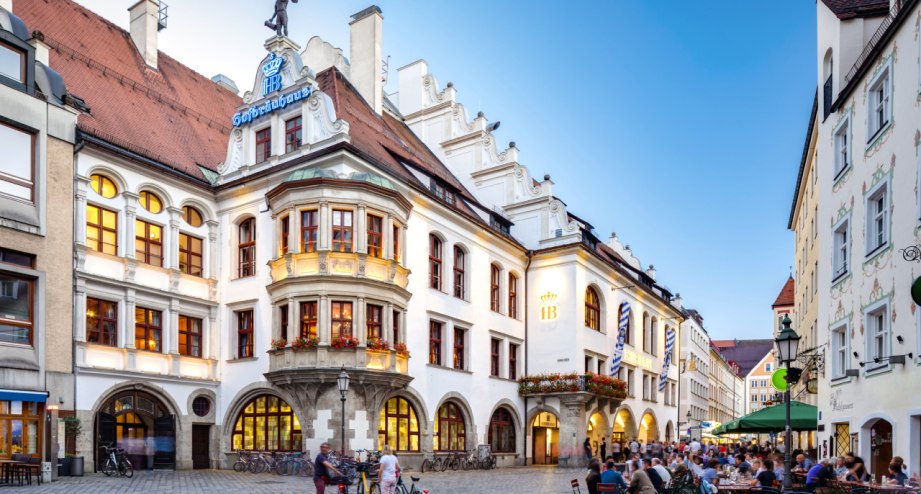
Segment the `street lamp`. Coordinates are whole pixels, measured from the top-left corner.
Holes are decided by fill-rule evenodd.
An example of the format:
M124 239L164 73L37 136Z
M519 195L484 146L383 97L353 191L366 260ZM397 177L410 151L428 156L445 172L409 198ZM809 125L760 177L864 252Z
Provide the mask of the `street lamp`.
M783 328L775 340L776 346L780 361L786 366L786 388L784 392L784 399L786 406L785 449L784 447L785 461L785 472L783 482L784 489L788 490L792 488L792 472L791 449L792 443L791 420L791 400L790 393L791 381L790 364L798 358L798 347L800 338L794 330L790 327L792 322L788 316L785 316L782 322Z
M348 391L350 378L343 365L337 380L341 403L341 434L342 455L344 456L346 450L345 437L345 409L346 395Z

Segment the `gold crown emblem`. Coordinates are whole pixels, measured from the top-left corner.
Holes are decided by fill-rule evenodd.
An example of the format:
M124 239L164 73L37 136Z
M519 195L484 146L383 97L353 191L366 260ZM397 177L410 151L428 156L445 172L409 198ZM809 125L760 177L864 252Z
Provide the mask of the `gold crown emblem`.
M558 295L548 291L548 292L540 297L541 303L543 305L552 305L556 303Z

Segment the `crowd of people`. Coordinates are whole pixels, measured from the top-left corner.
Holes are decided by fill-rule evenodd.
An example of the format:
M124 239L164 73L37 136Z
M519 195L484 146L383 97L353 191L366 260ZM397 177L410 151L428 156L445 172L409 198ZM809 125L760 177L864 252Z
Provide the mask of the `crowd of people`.
M758 442L729 444L703 443L697 440L666 443L653 441L646 444L636 440L612 443L608 454L606 441L602 440L597 451L592 451L590 440L586 439L584 446L586 455L589 459L589 473L586 479L589 494L598 493L598 484L614 484L627 494L661 494L670 487L684 485L701 494L716 494L721 478L730 483L763 488L778 488L782 483L786 474L784 445ZM863 459L850 453L835 460L814 461L811 452L795 450L790 453L793 459L791 473L799 485L812 492L832 481L851 482L866 482L872 480ZM921 481L917 473L911 479L902 458L895 456L886 471L876 477L879 482L896 486L917 486Z

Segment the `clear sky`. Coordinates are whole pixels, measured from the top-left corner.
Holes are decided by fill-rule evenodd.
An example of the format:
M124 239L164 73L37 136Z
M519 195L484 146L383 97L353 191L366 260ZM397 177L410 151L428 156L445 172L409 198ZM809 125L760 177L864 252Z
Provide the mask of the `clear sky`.
M554 191L575 214L592 223L603 240L614 230L645 265L655 264L659 281L683 296L685 306L700 310L712 339L771 337L771 304L785 282L793 262L792 235L786 227L815 87L815 2L786 0L780 2L718 1L548 1L475 0L440 2L417 0L377 0L384 14L384 54L391 56L391 92L396 90L396 69L422 57L441 84L453 81L464 106L503 123L496 134L500 142L516 141L522 162L538 178L549 172L556 184ZM159 35L161 50L208 77L221 72L235 80L242 91L251 87L270 32L262 23L271 16L274 0L169 0L169 27ZM291 39L303 46L315 34L348 52L348 16L370 5L369 0L302 0L289 6ZM131 0L77 0L125 29Z

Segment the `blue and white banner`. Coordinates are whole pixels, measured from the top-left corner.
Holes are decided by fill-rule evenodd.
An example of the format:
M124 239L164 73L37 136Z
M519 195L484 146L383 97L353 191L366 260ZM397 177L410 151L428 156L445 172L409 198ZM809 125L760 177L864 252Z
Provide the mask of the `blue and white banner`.
M623 302L620 307L620 318L618 327L617 340L612 359L610 369L610 376L617 377L624 352L624 348L626 333L629 328L630 312L630 306L627 302Z
M663 392L666 386L669 369L671 363L672 351L675 343L676 331L672 329L668 329L666 333L665 350L665 358L659 384L659 392Z

